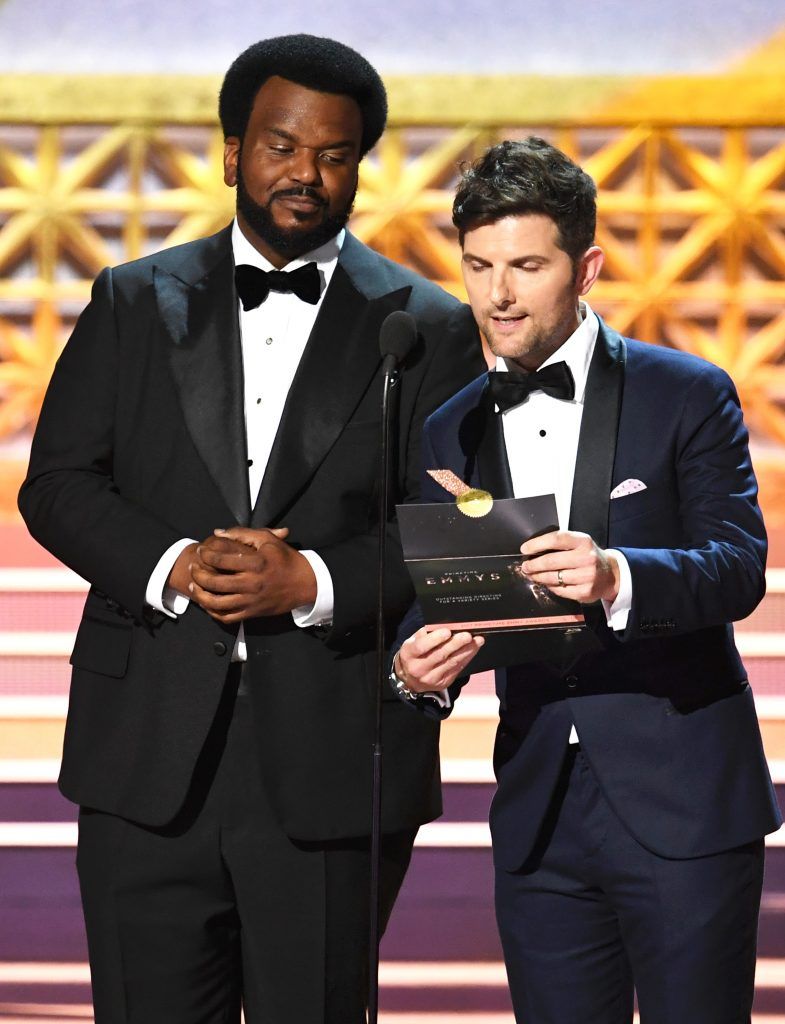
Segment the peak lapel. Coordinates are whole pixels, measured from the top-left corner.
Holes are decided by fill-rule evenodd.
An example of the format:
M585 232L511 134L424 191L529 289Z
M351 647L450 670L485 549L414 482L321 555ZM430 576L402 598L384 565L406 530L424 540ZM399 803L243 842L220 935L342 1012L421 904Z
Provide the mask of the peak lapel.
M601 548L608 545L608 528L609 504L623 386L626 350L623 338L600 321L600 328L588 373L577 455L571 502L569 528L589 534Z
M154 269L154 284L159 312L170 338L169 360L184 417L195 446L238 523L248 524L250 514L243 402L243 376L237 305L233 282L233 261L228 230L205 243L215 247L215 259L205 272L204 262L192 279L186 273L176 276L159 267Z
M405 306L410 293L408 286L379 294L380 278L376 256L347 234L341 254L287 398L252 518L252 526L259 527L276 524L304 488L340 434L380 366L379 331L382 322L389 313Z

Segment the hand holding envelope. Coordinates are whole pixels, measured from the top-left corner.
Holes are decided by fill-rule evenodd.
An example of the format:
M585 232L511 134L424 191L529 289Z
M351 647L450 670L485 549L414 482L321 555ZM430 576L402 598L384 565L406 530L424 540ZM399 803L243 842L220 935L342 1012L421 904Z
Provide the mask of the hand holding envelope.
M543 585L553 592L585 605L601 600L612 603L618 594L620 580L618 563L613 553L600 549L588 534L571 531L557 531L531 538L521 545L520 551L524 556L522 571L534 583Z
M525 559L521 569L532 582L542 584L553 592L584 604L602 600L612 603L618 595L620 581L618 564L614 554L600 549L588 535L572 531L559 531L528 540L520 547ZM646 483L630 477L617 485L610 494L610 500L616 500L646 490Z
M441 691L449 687L460 675L465 674L468 665L485 643L484 637L466 632L451 633L448 628L428 629L424 626L404 641L394 660L394 667L397 675L413 693Z
M479 622L463 623L430 617L426 614L427 625L408 638L397 655L395 665L399 677L415 692L445 689L456 678L467 671L496 667L533 657L561 660L591 640L591 632L570 628L560 635L557 631L538 629L525 638L525 648L509 629L513 623L506 623L508 630L495 635ZM541 595L548 594L584 605L603 600L611 605L618 594L620 578L615 552L600 549L588 534L551 529L525 541L519 549L524 558L517 568L522 577ZM470 489L447 471L429 471L431 476L458 499ZM617 500L646 489L646 485L638 479L627 479L613 489L609 499ZM476 658L484 644L479 628L491 642L481 658ZM422 522L414 532L420 542L423 537ZM410 563L416 583L417 571ZM422 586L417 587L419 595L423 599ZM491 507L502 505L491 501ZM417 553L421 559L425 551Z

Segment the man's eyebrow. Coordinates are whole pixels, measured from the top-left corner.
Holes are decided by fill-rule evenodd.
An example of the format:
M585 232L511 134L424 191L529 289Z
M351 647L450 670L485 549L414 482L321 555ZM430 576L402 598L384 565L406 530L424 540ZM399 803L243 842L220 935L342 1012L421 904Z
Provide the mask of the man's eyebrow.
M356 145L355 141L347 139L327 143L318 147L307 147L310 148L317 148L321 150L345 148L351 148ZM281 128L270 127L264 130L269 134L271 134L290 142L298 143L299 139L294 135Z
M534 262L544 264L549 262L549 258L541 254L528 254L516 258L509 262L511 266L520 266L526 263Z
M544 264L549 262L549 258L541 254L527 254L515 258L507 262L509 266L516 267L533 262ZM489 261L468 251L463 251L462 260L468 260L486 265L491 265Z

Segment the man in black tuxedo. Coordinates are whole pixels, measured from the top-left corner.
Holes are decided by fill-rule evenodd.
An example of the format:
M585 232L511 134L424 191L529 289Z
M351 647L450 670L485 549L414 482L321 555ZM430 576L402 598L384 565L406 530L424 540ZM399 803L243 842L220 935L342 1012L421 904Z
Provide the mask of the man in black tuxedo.
M495 146L462 178L453 208L463 247L463 272L473 312L497 358L497 369L467 386L428 419L423 442L424 469L446 469L497 498L555 493L560 529L522 544L523 570L532 582L581 603L597 641L595 648L551 661L526 659L526 637L520 636L520 663L496 673L501 716L494 753L498 787L491 811L497 915L517 1020L530 1024L631 1024L635 987L643 1024L733 1024L750 1019L765 836L781 822L764 756L754 704L729 623L748 615L763 596L766 541L741 413L733 384L723 370L692 356L620 337L582 302L600 272L604 255L594 243L596 189L587 174L541 138ZM448 710L483 639L442 629L412 632L414 617L403 626L392 679L402 696L419 705L425 691L439 691ZM450 496L426 476L422 499L442 502Z
M332 40L301 35L266 40L245 50L228 71L220 94L227 185L237 188L237 221L217 234L102 273L53 374L19 504L33 535L91 584L72 657L73 677L60 786L81 807L78 867L87 927L97 1024L202 1024L238 1020L241 1002L249 1024L357 1024L365 1019L368 863L373 721L377 479L381 389L379 329L391 310L409 310L419 333L397 386L393 498L417 497L420 430L426 415L485 365L470 311L439 288L372 252L346 232L361 160L385 128L386 96L379 75L358 53ZM405 871L418 825L439 814L436 722L415 719L390 695L383 712L384 746L382 917L386 919ZM392 625L412 599L393 521L388 528L387 607Z

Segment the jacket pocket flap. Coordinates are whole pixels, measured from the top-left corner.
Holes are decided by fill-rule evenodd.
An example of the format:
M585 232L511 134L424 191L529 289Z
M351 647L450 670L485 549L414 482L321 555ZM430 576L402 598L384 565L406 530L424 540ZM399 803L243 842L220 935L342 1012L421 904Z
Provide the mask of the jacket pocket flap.
M119 621L113 622L88 616L84 616L79 627L70 659L70 664L74 667L120 679L126 673L129 657L132 628L132 624Z

